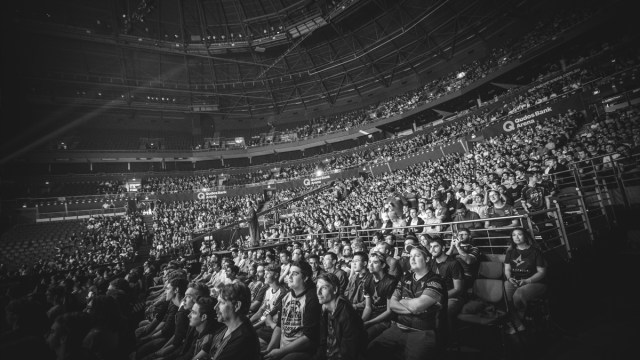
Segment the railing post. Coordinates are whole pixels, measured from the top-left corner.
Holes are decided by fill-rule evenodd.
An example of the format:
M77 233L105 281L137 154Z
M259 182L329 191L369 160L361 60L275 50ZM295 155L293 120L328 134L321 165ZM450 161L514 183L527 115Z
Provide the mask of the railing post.
M612 166L614 173L614 177L616 181L617 186L619 187L623 202L625 207L628 208L631 206L627 192L626 185L625 187L624 182L622 178L623 173L620 169L618 163L618 159L613 159L612 162Z
M572 252L568 237L564 223L563 217L561 212L560 205L556 199L553 199L554 205L557 215L555 219L558 229L560 229L561 237L566 249L567 253L568 259L572 259Z
M578 170L577 164L576 164L573 169L572 173L573 173L574 180L577 188L582 186L582 182L580 176L580 174Z
M584 199L584 197L579 187L577 190L578 197L577 201L579 206L581 210L581 216L586 229L589 235L590 241L590 243L592 246L595 240L594 237L587 210Z
M596 187L595 185L596 196L602 212L607 220L607 224L610 230L611 229L611 225L616 223L615 218L611 219L605 205L605 199L603 195L603 188L608 194L608 190L606 186L606 180L602 179L596 179ZM609 205L611 205L611 201L609 197L608 199Z

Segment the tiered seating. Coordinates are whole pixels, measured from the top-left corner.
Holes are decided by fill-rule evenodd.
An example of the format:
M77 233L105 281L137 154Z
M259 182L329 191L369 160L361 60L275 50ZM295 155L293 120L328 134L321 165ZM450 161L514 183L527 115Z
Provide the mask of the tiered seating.
M0 262L14 266L19 266L25 264L32 264L41 259L49 259L53 257L56 252L55 248L70 245L70 236L74 233L78 234L85 229L81 220L69 220L71 221L52 222L23 225L19 225L2 235L0 239Z

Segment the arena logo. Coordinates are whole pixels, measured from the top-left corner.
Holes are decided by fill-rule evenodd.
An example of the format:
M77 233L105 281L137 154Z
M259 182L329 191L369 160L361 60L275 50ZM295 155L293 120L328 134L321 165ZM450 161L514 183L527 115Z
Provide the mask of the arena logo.
M323 176L312 178L307 178L303 180L303 184L306 186L309 186L319 184L323 182L323 180L326 180L331 178L331 176L329 175L325 175Z
M223 191L207 192L199 192L197 195L197 199L201 200L213 198L217 198L218 195L226 195L228 191L224 190Z
M554 110L549 106L545 108L538 110L534 112L515 119L513 121L509 120L503 123L503 130L506 132L510 132L519 128L531 125L535 122L537 117L551 112Z
M505 121L503 125L503 130L506 132L510 132L516 129L515 123L512 121Z

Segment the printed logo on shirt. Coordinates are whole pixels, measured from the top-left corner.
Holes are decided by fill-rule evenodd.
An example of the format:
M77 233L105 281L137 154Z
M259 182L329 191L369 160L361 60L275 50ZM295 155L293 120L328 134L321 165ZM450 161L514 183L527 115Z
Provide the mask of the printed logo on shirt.
M301 304L298 299L291 299L282 310L283 317L282 322L282 329L285 337L290 338L295 337L302 328L302 315Z
M513 261L517 268L518 267L526 262L522 260L522 255L519 256L519 257L513 260Z

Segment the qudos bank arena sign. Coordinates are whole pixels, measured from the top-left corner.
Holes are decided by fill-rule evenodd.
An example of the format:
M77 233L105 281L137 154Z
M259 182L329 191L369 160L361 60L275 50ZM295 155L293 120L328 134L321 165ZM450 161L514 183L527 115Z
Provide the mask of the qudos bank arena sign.
M581 110L582 108L578 96L574 95L550 105L543 105L543 107L536 110L531 110L523 114L519 114L515 116L509 116L508 118L486 128L482 132L486 139L512 132L521 128L531 126L549 117L564 113L569 109Z

